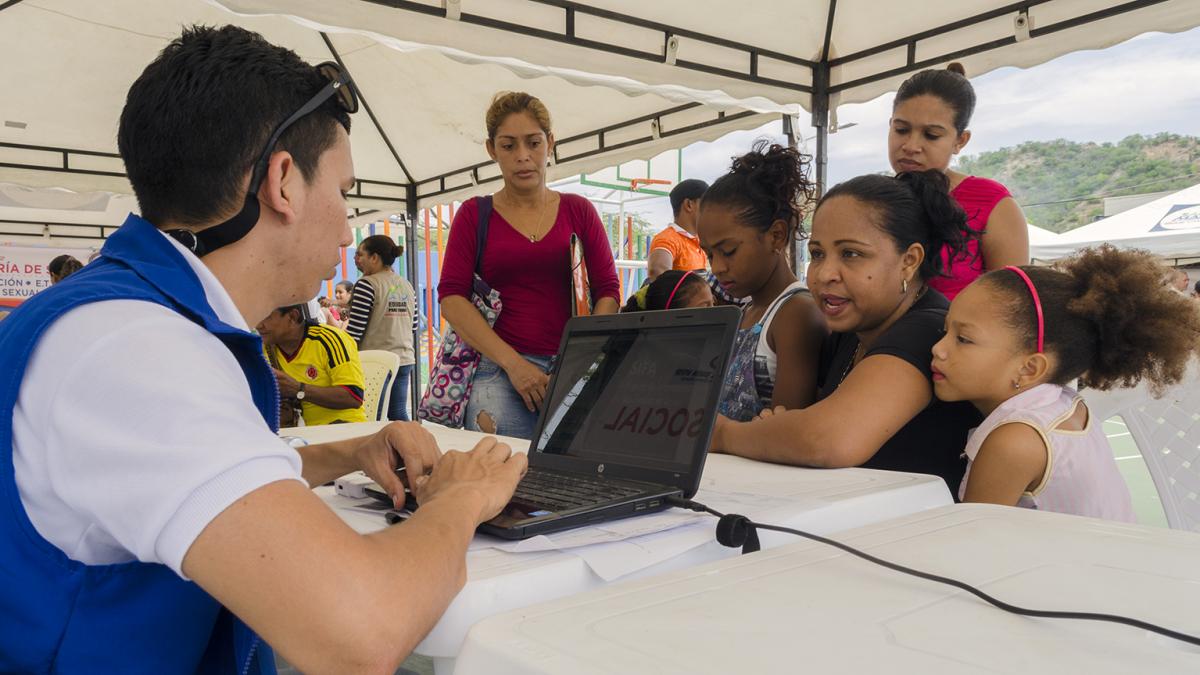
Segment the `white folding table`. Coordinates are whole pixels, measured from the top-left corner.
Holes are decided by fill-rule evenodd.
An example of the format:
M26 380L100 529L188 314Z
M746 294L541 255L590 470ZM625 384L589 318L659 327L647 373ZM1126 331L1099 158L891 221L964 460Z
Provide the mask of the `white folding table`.
M958 589L894 572L825 545L800 539L798 543L496 615L473 626L459 655L454 673L500 675L599 674L862 673L1200 673L1200 648L1131 627L1087 621L1025 618L1001 611ZM930 510L843 533L835 538L886 560L965 581L1005 601L1032 608L1110 613L1131 616L1197 636L1200 630L1200 535L1014 508L984 505L957 505Z
M934 476L862 469L817 470L762 463L725 455L709 455L697 500L711 499L716 504L732 500L752 506L745 515L828 534L950 504L952 500L944 481ZM514 553L488 548L476 548L468 553L468 581L440 621L415 651L433 658L439 673L449 673L469 628L481 620L503 612L604 587L610 583L596 573L579 550ZM631 539L623 543L632 554L666 543L676 554L622 576L621 580L644 578L736 556L740 551L720 546L713 537L716 520L705 515L693 526ZM382 422L284 429L281 435L302 437L316 443L375 432ZM361 532L386 528L383 516L349 508L354 504L326 487L316 491L345 520ZM469 449L483 434L428 425L443 449ZM790 537L763 532L762 543L765 549L792 542ZM504 439L517 451L527 452L527 441Z

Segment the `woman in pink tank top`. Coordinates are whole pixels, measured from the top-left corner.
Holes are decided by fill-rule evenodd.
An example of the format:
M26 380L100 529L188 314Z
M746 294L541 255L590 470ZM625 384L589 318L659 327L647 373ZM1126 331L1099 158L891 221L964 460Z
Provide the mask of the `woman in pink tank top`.
M929 69L915 74L901 85L895 98L888 140L890 162L896 173L934 169L945 172L950 179L951 193L967 213L969 227L983 236L970 242L964 254L944 260L945 275L929 280L929 285L951 299L984 272L1010 265L1029 264L1028 225L1020 208L1003 185L990 179L966 175L949 168L950 162L968 143L972 133L967 129L976 102L974 90L959 63L951 63L946 70Z
M958 495L963 501L1005 504L1128 522L1135 520L1129 494L1099 420L1095 420L1079 395L1067 385L1077 379L1089 387L1104 390L1148 379L1156 390L1181 381L1191 359L1200 353L1200 305L1163 285L1164 268L1149 252L1119 250L1108 245L1086 250L1055 267L1008 267L988 273L964 290L952 303L946 319L946 335L931 349L935 396L944 401L970 401L987 417L970 438L964 452L970 462Z

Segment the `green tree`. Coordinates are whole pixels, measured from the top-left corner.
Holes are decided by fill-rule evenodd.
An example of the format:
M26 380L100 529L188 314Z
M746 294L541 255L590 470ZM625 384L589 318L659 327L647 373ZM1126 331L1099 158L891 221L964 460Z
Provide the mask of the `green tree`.
M955 169L969 174L995 179L1005 184L1022 207L1030 222L1053 231L1063 232L1089 223L1103 215L1103 198L1182 189L1200 182L1200 138L1163 133L1150 136L1132 135L1116 143L1080 143L1063 140L1023 143L1018 146L962 157Z

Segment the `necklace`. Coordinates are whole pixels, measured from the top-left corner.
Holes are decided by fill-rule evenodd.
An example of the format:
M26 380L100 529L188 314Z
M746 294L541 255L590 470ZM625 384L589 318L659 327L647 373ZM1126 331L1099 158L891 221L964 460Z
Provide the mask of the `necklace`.
M839 380L839 385L844 381L854 366L856 361L859 357L863 347L863 343L859 340L855 350L843 371ZM922 298L929 286L922 286L913 299L913 305Z
M549 200L545 192L549 192L546 189L543 194L542 206L534 233L526 235L531 243L536 243L544 234L542 231L542 226ZM509 199L506 194L506 201L510 200Z
M846 378L852 369L862 350L863 343L859 341L852 355L843 371L839 380L839 386Z

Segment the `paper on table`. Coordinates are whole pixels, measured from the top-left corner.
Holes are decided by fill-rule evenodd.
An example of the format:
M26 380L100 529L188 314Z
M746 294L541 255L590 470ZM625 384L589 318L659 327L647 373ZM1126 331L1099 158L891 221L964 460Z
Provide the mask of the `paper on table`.
M676 557L713 539L716 521L711 516L680 509L673 509L661 513L635 517L515 542L477 536L471 549L492 548L511 553L526 553L559 550L582 558L592 571L606 581L611 581ZM697 495L697 499L722 512L737 513L760 519L769 519L771 514L784 510L790 513L817 510L826 504L823 500L721 491L710 488Z
M663 512L629 518L514 542L478 534L469 545L472 552L490 548L505 553L526 554L559 551L580 556L592 571L607 582L663 562L704 544L712 539L716 521L711 516L681 509L671 509ZM696 499L721 512L743 514L759 520L770 520L773 513L781 510L790 513L818 510L826 504L825 500L772 496L739 492L725 492L709 487L697 494ZM357 531L367 533L387 528L382 514L369 513L359 501L332 494L322 496L328 504L341 512L343 519Z
M591 570L608 582L666 561L712 541L715 535L716 519L706 514L678 511L698 517L672 529L630 538L620 541L576 548L566 551L582 558ZM739 513L761 520L771 520L771 514L783 511L790 513L820 509L825 503L821 500L805 500L735 492L725 493L710 489L697 494L696 500L724 513Z
M620 541L570 549L566 552L582 558L592 571L607 582L650 567L681 555L712 540L714 536L715 519L709 518L695 521L674 529Z
M614 542L661 532L693 522L706 516L694 512L675 509L653 514L624 519L547 535L541 535L515 542L492 543L493 547L507 552L518 553L552 550L561 550Z
M339 517L358 533L363 534L368 534L386 529L388 525L384 515L386 508L380 509L374 507L373 500L361 500L362 504L354 503L357 501L336 495L331 495L322 499L338 513Z

